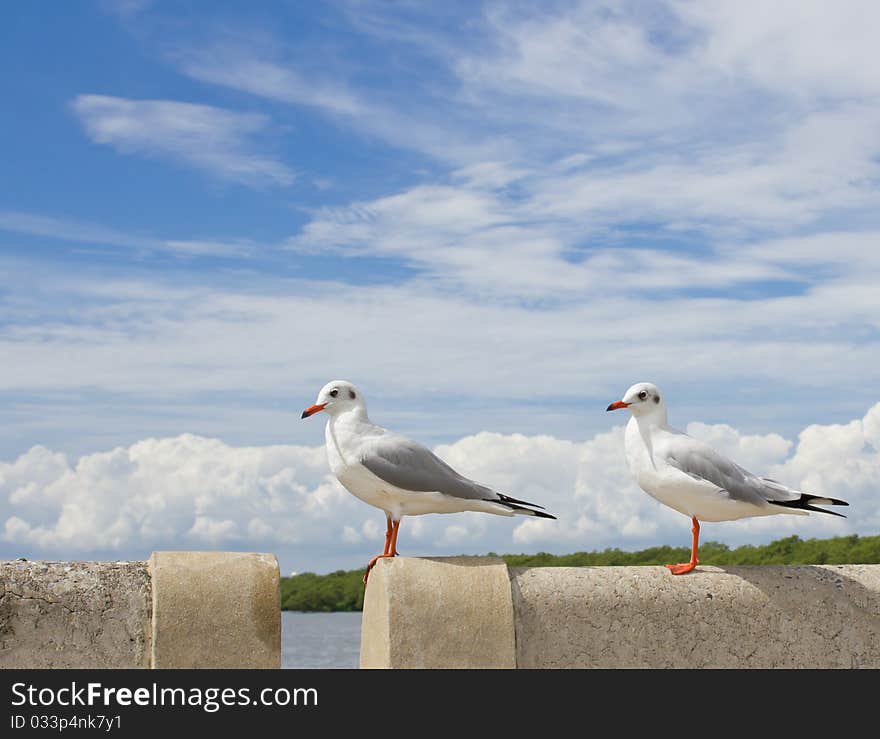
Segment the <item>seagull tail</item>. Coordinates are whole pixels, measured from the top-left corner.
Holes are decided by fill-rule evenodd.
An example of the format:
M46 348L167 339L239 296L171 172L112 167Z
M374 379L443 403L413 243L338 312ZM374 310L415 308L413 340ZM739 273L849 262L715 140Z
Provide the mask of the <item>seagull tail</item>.
M796 499L784 501L771 501L773 505L800 510L819 512L841 517L847 517L842 514L822 508L813 504L849 506L848 502L838 499L805 493L800 493L800 497Z
M502 504L511 509L515 514L524 515L528 515L536 517L556 520L556 517L544 511L542 506L532 503L520 500L499 493L498 499L494 501ZM537 508L543 510L533 510Z

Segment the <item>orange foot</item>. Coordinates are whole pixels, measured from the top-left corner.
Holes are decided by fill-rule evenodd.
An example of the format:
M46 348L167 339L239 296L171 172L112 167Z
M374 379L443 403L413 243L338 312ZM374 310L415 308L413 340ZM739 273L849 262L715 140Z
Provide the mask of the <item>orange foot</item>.
M673 575L681 575L690 572L696 568L697 562L687 562L689 563L675 564L670 564L664 565L670 570Z
M395 551L394 553L390 553L377 555L372 558L367 565L366 570L363 577L363 582L365 586L367 584L370 572L375 565L379 559L393 557L398 555Z

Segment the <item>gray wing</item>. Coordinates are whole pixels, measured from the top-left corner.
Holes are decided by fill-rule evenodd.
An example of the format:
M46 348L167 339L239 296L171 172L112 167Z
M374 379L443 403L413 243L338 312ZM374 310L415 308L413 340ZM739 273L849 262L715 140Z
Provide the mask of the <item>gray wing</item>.
M722 455L703 442L678 432L674 440L665 451L664 457L667 463L694 478L699 480L708 482L727 493L731 499L758 505L766 503L796 500L801 494L775 481L759 478Z
M495 491L462 476L426 448L411 440L396 435L382 438L368 446L361 454L360 462L371 472L384 481L401 489L424 492L440 492L457 498L496 500L500 497Z

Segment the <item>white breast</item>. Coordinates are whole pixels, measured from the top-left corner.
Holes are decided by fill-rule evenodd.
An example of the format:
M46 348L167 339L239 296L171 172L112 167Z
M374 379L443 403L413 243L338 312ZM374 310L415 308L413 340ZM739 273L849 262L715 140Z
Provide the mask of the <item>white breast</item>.
M393 506L392 497L380 480L362 465L358 460L356 435L347 424L338 422L334 423L330 420L325 427L325 442L330 469L342 485L354 495L369 504L390 512Z
M645 438L634 417L627 425L625 436L625 447L627 460L630 470L640 487L654 499L687 516L695 516L702 521L724 521L759 515L768 515L779 512L768 506L759 507L743 502L732 500L726 493L711 482L695 478L668 464L655 453L652 437ZM659 428L656 433L664 433Z
M405 515L420 515L430 513L453 513L467 511L478 511L507 516L513 515L513 511L508 507L486 500L458 498L435 491L416 491L404 490L384 481L360 463L360 448L369 442L370 434L376 427L359 426L337 419L325 426L325 439L329 465L333 473L344 487L359 499L388 513L396 520Z

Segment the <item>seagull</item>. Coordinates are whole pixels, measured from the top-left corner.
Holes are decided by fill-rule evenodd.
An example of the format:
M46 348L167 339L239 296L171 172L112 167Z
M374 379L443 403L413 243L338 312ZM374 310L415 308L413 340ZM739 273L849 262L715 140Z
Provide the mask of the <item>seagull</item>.
M707 444L669 426L664 398L655 384L644 382L629 387L622 399L609 404L607 411L628 408L632 415L625 430L625 450L629 469L641 488L655 499L692 519L692 548L690 562L665 565L676 576L693 570L699 562L697 557L700 521L714 522L785 513L807 515L813 511L844 517L838 513L820 508L814 504L847 506L846 501L800 492L771 479L757 477L716 451Z
M372 567L379 559L397 556L396 544L400 522L405 515L475 511L507 516L522 515L551 519L556 517L543 511L541 506L504 495L461 475L426 448L414 441L370 422L363 394L349 381L335 380L326 384L319 392L315 404L302 411L303 420L321 411L329 415L325 429L326 449L331 470L342 485L357 498L384 511L387 518L384 553L371 558L363 578L366 585Z

